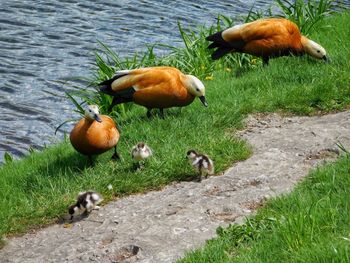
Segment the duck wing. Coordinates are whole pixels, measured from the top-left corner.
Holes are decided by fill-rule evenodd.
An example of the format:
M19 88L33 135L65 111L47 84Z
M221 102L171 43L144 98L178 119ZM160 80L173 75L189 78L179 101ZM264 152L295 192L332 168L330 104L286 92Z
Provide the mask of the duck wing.
M170 67L151 67L147 68L143 68L131 70L127 70L117 71L115 75L110 79L103 82L98 85L101 86L100 90L105 93L111 95L121 94L132 88L134 91L151 88L155 86L158 86L163 83L167 83L171 82L174 77L181 74L180 70Z
M291 37L298 37L298 33L299 31L296 25L289 20L276 18L271 18L269 19L262 19L240 25L237 25L207 37L207 40L212 41L208 48L218 48L212 55L212 59L217 59L230 52L245 52L254 54L259 53L259 49L264 48L270 48L275 49L281 47L285 48L287 46L291 43Z

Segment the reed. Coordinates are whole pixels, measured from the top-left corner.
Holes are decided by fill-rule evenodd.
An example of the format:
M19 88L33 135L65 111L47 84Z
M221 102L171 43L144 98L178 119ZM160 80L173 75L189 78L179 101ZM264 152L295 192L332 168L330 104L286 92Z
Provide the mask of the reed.
M304 35L309 35L313 30L317 26L328 16L340 9L343 9L343 6L341 2L332 0L313 0L309 1L299 0L275 0L276 4L280 8L283 17L287 18L297 24Z
M233 25L234 23L233 19L220 14L217 18L217 22L208 28L201 26L194 28L184 29L179 21L178 26L183 45L179 47L158 43L148 46L146 50L142 53L136 53L131 56L123 57L102 42L98 42L99 46L97 51L94 52L95 58L95 65L90 78L86 79L87 85L85 86L69 85L75 89L66 96L76 107L79 112L81 112L81 106L85 104L97 104L102 112L110 115L113 117L119 117L123 115L132 108L132 104L123 104L113 108L112 112L107 112L113 97L99 92L98 85L101 82L112 77L117 70L130 69L155 66L170 66L175 67L187 74L192 74L198 76L199 78L209 80L213 78L214 72L221 71L230 71L234 68L253 68L257 66L257 59L247 54L230 54L220 60L214 62L211 58L211 51L207 48L208 43L205 39L208 35ZM242 20L250 21L262 16L251 9L247 16ZM158 56L155 51L157 48L168 49L168 54L162 56Z

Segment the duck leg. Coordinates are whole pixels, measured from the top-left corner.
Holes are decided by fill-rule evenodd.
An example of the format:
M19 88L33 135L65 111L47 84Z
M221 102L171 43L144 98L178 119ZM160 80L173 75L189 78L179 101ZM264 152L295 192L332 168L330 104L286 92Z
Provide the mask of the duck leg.
M199 173L197 178L197 182L201 182L202 180L202 175L203 174Z
M90 166L94 166L93 160L91 155L88 155L89 163Z
M197 168L198 173L197 178L196 177L197 182L201 182L202 180L202 172L201 168Z
M146 114L148 118L151 118L152 116L151 109L147 109L147 113Z
M133 170L136 171L140 170L140 166L141 168L140 162L134 162L133 165Z
M164 118L164 109L163 108L159 108L160 114L160 116L163 120Z
M263 59L263 66L268 66L269 62L269 57L265 57L261 58Z
M111 158L113 159L111 160L120 160L120 156L117 152L117 151L116 147L117 148L115 145L114 149L114 153Z

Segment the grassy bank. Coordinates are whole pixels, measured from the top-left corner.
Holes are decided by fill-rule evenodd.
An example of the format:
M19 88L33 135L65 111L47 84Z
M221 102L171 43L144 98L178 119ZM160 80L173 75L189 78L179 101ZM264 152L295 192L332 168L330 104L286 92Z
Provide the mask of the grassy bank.
M319 169L313 172L290 194L269 201L266 206L259 210L257 215L253 218L248 219L246 223L240 226L233 225L226 229L218 229L218 238L209 241L204 248L190 253L180 262L184 263L201 262L318 262L350 262L350 228L349 224L350 212L349 196L350 192L350 155L346 155L335 163Z
M94 167L89 167L86 158L75 152L67 141L40 152L34 152L22 160L7 163L0 168L0 236L24 232L31 228L53 222L66 212L67 206L71 204L79 191L93 189L102 193L107 201L117 196L159 188L173 181L191 180L195 175L184 159L186 151L191 148L207 153L214 159L218 173L237 161L247 158L250 154L249 147L243 142L233 138L233 130L242 128L242 119L249 113L258 112L281 111L302 114L310 114L321 111L326 112L344 109L350 104L350 87L349 83L350 61L350 51L348 46L350 35L348 24L350 12L338 15L327 20L327 26L312 35L312 38L321 43L328 51L333 63L328 64L305 57L301 58L283 58L272 60L269 67L253 67L237 76L234 68L224 68L215 72L213 76L206 81L208 108L204 108L198 100L186 108L167 110L165 121L156 117L150 120L145 117L146 109L136 106L118 117L117 122L121 132L121 138L118 148L124 160L115 163L109 161L112 152L99 156ZM138 141L145 141L154 149L154 156L143 171L136 173L131 170L130 148ZM113 191L107 189L108 183L113 185Z

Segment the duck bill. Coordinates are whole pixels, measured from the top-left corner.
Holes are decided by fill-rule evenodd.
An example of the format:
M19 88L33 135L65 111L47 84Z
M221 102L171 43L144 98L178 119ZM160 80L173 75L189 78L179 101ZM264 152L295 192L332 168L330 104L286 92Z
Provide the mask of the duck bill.
M208 105L206 101L205 96L200 96L199 98L202 103L205 107L208 107Z
M95 113L94 118L96 121L101 123L102 121L102 120L98 114L96 114Z
M325 56L322 57L322 61L323 59L326 63L330 63L331 61L329 57L325 55Z

